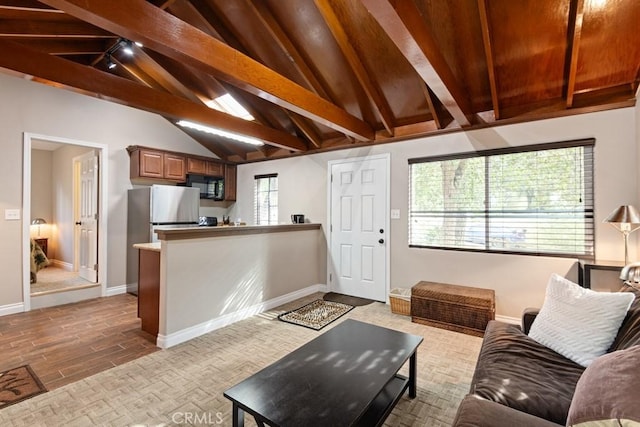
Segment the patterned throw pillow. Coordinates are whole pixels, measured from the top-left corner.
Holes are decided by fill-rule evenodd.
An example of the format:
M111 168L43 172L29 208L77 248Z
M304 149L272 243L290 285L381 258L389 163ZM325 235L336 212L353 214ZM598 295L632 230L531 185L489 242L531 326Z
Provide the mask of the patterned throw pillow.
M529 334L532 339L581 365L586 367L596 358L602 355L609 349L634 298L634 294L622 292L599 292L584 288L554 273L548 283L544 302L539 314L534 321Z

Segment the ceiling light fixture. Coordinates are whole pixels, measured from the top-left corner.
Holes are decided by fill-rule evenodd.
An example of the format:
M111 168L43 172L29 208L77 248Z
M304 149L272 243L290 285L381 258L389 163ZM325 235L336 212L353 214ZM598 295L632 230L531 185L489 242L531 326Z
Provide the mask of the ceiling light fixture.
M181 120L176 123L183 127L184 127L219 136L226 138L232 139L241 142L246 143L251 145L260 146L264 145L264 143L258 139L237 134L220 129L207 126L199 124L184 120Z
M112 54L107 53L105 56L107 67L110 70L116 68L117 64L112 60L111 55Z
M130 40L122 39L120 41L120 45L122 46L122 50L128 55L133 55L134 53L133 48L133 44Z

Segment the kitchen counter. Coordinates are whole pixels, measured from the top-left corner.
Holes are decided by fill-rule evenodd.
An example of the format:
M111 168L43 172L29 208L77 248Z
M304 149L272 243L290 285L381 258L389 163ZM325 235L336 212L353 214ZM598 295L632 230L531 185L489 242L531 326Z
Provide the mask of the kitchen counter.
M160 242L136 244L139 254L139 312L144 330L156 336L157 346L167 348L242 319L313 293L326 290L326 241L321 224L304 223L300 224L179 227L158 227L156 231Z
M164 228L160 227L156 228L158 239L168 241L201 238L241 235L259 234L285 232L295 231L314 230L319 230L322 224L316 223L303 223L301 224L256 225L222 226L217 226L207 227L207 226L176 228Z

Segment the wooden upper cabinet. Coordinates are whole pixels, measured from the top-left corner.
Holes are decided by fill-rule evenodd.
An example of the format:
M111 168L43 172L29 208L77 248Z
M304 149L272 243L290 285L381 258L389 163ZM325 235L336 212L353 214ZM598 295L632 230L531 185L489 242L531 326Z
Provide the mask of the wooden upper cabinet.
M186 181L186 164L185 157L171 153L164 153L164 178L177 181L182 182Z
M224 175L225 179L225 194L224 201L236 201L236 196L237 174L237 166L230 164L225 164L225 171Z
M186 161L185 157L174 153L169 153L157 150L139 148L130 150L130 179L148 178L181 182L186 181Z
M224 164L217 162L198 158L189 157L187 160L187 173L192 174L196 174L208 176L223 177L224 175Z

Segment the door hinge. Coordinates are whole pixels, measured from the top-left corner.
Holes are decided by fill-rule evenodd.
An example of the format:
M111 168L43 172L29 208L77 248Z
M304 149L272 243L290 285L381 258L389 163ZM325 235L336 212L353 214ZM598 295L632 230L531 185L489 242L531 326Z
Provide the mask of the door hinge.
M333 227L331 223L330 226L330 234L333 230Z
M96 271L97 273L98 269L98 264L94 264L93 268L95 272Z
M96 212L94 215L94 220L98 220L98 215Z
M329 276L329 280L331 283L332 279L332 275L330 272Z

